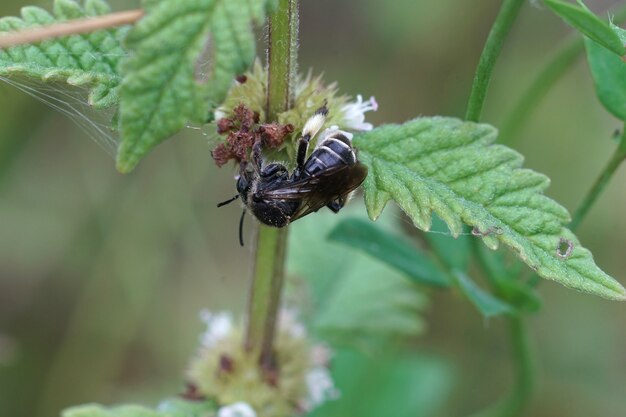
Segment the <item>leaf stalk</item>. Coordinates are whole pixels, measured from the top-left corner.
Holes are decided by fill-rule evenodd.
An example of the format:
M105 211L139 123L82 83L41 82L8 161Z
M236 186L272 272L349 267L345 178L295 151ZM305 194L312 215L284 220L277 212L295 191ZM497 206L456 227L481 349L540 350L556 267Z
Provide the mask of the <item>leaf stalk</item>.
M113 27L133 24L143 17L144 11L140 9L112 13L100 16L71 20L67 22L60 23L34 28L26 29L7 34L0 35L0 49L3 49L29 43L35 43L54 38L92 32Z
M575 232L591 208L608 184L610 180L622 163L626 158L626 126L622 133L619 144L605 167L575 212L572 222L570 224L570 229Z
M481 55L479 61L473 82L466 112L466 120L476 122L480 119L489 84L496 61L502 49L504 41L525 0L504 0L497 16L491 29Z

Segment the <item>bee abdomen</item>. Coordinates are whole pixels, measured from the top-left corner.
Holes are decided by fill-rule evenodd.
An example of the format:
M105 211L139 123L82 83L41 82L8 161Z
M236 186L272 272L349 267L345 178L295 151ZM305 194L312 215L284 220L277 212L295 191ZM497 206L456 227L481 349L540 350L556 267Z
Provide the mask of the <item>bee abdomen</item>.
M338 134L327 138L315 149L307 161L304 167L304 172L309 175L313 175L318 172L327 169L343 165L352 165L356 163L356 156L348 138L342 134Z

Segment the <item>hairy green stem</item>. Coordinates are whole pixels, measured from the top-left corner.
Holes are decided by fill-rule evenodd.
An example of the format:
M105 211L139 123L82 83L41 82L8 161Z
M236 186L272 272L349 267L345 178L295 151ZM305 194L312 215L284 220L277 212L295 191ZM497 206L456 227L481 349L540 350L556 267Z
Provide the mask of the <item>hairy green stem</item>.
M245 346L248 351L260 354L259 359L262 369L271 370L275 368L273 353L273 343L278 314L283 283L287 237L287 228L280 229L259 225L256 243L252 285L248 310ZM278 114L289 109L293 100L296 73L298 22L298 0L279 0L277 10L269 17L268 32L268 87L266 107L266 121L275 121Z
M492 27L489 34L479 61L473 82L466 113L466 120L476 122L480 119L487 91L495 63L501 51L505 39L521 7L524 3L524 0L504 0L500 10Z
M267 53L268 75L268 86L266 106L266 116L269 122L275 120L278 114L290 108L292 104L294 96L295 81L297 72L297 57L299 21L297 0L279 0L278 10L268 19L268 46Z
M574 232L579 226L584 218L607 185L609 181L622 163L626 158L626 125L625 128L620 139L620 142L613 155L579 206L576 210L569 228Z
M529 117L551 88L572 66L584 51L584 43L579 33L575 33L572 38L567 43L538 73L515 104L503 123L501 130L500 139L501 143L511 144L518 136L520 128L525 124ZM614 22L621 22L626 20L626 7L622 7L616 11L613 18Z
M286 250L287 232L286 228L279 229L263 225L259 225L256 247L254 271L254 275L250 297L247 328L246 349L259 354L261 363L264 367L271 367L273 362L272 357L272 349L281 295L281 291L284 278L284 267Z

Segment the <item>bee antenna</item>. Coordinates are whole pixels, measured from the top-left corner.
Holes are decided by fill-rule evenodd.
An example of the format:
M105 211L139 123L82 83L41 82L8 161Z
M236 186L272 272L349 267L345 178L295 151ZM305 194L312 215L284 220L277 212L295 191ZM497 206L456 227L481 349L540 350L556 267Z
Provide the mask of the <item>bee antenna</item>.
M240 218L239 227L239 238L240 246L242 247L244 246L243 235L243 228L244 218L246 211L245 209L244 209Z
M234 201L240 197L239 194L238 194L233 197L227 200L217 204L217 206L218 208L223 206L229 204Z

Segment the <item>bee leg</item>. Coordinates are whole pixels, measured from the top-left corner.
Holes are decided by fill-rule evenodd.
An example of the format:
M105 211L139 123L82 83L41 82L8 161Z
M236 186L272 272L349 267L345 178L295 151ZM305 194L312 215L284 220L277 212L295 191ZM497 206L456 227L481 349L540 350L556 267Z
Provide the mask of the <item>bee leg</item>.
M338 199L333 200L329 203L327 205L328 208L335 213L337 213L344 207L346 200L343 196L341 197L336 198Z
M261 168L260 176L264 178L276 177L280 177L287 176L288 172L287 168L283 165L279 163L271 163Z
M257 141L253 146L252 148L251 161L253 164L255 170L260 173L262 170L262 151L261 147L262 145L261 141Z
M299 139L297 152L296 163L296 168L294 172L294 177L297 178L301 173L303 168L306 161L306 155L308 150L309 142L312 136L308 135L304 135Z

